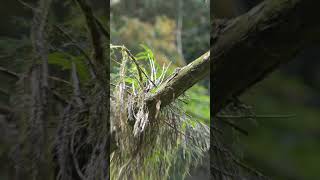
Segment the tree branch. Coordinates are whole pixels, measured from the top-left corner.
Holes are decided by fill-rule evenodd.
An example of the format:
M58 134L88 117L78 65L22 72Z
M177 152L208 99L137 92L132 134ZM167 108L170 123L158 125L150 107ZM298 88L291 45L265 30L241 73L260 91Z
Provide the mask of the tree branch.
M9 70L5 68L0 66L0 72L1 72L17 80L18 80L19 76L19 74L15 72Z
M149 109L151 117L154 117L156 109L156 105L159 101L161 104L161 108L169 104L200 80L204 78L209 72L210 66L210 52L208 52L203 55L188 65L180 69L176 69L175 73L173 74L160 86L158 92L153 95L149 96L146 100L147 105Z
M209 73L209 65L211 65L211 86L213 94L211 95L212 115L215 115L236 96L240 95L250 87L264 78L265 76L273 71L282 64L286 63L294 58L298 53L309 45L320 40L320 23L317 18L320 14L319 8L320 2L316 0L266 0L242 16L226 21L214 19L212 27L211 48L212 57L207 53L183 68L168 81L161 86L156 94L149 96L146 101L151 112L155 111L156 104L160 101L162 107L169 104L198 81L204 77Z
M313 0L303 1L305 0L266 0L247 13L237 18L227 22L220 23L216 20L214 26L215 34L211 40L212 45L211 50L214 55L212 58L211 71L212 92L214 92L211 103L213 104L213 115L219 112L223 107L229 103L232 98L240 95L250 87L263 79L268 74L273 71L282 64L286 63L291 60L302 50L312 43L319 40L319 22L317 18L320 14L318 9L319 1Z

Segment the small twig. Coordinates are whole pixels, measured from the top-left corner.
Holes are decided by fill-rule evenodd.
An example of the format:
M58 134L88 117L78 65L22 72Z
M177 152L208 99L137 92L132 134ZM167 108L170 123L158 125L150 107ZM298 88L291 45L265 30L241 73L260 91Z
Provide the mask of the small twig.
M245 130L232 122L229 121L225 119L220 119L220 121L228 125L241 133L247 136L249 135L248 131Z
M210 122L210 121L209 119L198 115L190 111L185 112L187 113L186 116L187 114L190 118L194 118L192 117L199 119L204 120L202 121ZM219 129L215 126L209 128L211 129L219 133L219 134L223 134L222 130Z
M133 55L131 54L129 50L125 48L125 51L134 62L137 68L139 77L139 81L142 83L143 83L142 72L143 71L140 67Z
M115 59L111 58L112 61L119 65L121 65L121 63L117 62Z
M97 17L94 17L97 24L102 33L106 38L110 38L110 36L109 32L105 29L103 25Z
M141 83L142 81L143 83L142 74L156 87L156 85L155 84L143 70L140 66L133 54L131 53L129 49L128 49L124 46L119 46L111 45L112 48L119 48L124 50L127 54L134 62L138 70L140 81L141 79Z
M260 177L265 177L263 174L255 169L252 168L238 160L233 157L232 159L236 164L249 171L250 172L251 172Z
M170 123L163 119L164 122L171 128L180 134L190 139L190 140L194 140L192 138L192 136L186 135L186 134L179 130L175 127L170 124Z
M39 9L35 7L34 7L31 5L21 0L17 0L20 4L27 8L32 10L36 12L40 10Z
M50 89L50 90L55 98L59 101L65 105L70 103L69 102L69 101L65 99L62 95L53 89Z
M271 115L245 115L241 116L243 115L238 116L228 115L216 115L217 118L224 119L232 118L236 119L249 118L291 118L297 116L293 114L291 115L273 115L275 116Z
M71 87L72 87L72 84L68 81L55 76L49 76L49 80L50 78L51 80L63 83Z
M143 73L146 78L152 83L154 87L158 87L156 85L148 76L142 69L135 58L130 51L126 48L125 49L125 50L129 56L134 62L137 67L139 75L141 81L144 82L142 81L142 77L141 73Z
M15 78L19 78L19 74L15 72L9 70L0 66L0 71L9 75Z

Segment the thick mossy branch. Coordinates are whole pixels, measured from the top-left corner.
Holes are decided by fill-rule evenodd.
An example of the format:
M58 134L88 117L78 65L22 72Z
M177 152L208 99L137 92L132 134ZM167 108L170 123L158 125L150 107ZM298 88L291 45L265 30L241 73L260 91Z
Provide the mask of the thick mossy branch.
M180 69L176 69L176 70L159 88L157 92L153 95L148 97L146 101L148 107L151 107L150 112L151 115L155 115L156 105L158 103L163 107L169 104L200 80L206 76L209 72L210 68L210 52L208 52L203 55L188 65Z
M150 112L154 112L156 104L160 102L162 107L166 106L199 80L209 73L209 66L211 63L211 79L213 94L212 93L213 115L216 115L232 98L241 94L247 89L264 78L269 73L275 70L278 66L291 60L302 50L312 43L320 40L320 31L318 18L320 14L319 8L320 2L316 0L266 0L242 16L227 21L216 19L213 20L212 28L211 47L211 59L208 53L201 57L197 60L174 74L171 79L164 83L157 93L146 99Z
M318 18L320 14L318 9L320 2L315 0L267 0L243 15L227 22L223 22L218 20L214 20L213 28L215 33L211 40L211 51L213 55L211 63L211 72L213 97L213 115L219 112L232 98L241 94L248 88L263 79L266 75L274 70L280 65L294 59L298 53L312 43L319 40L320 31Z

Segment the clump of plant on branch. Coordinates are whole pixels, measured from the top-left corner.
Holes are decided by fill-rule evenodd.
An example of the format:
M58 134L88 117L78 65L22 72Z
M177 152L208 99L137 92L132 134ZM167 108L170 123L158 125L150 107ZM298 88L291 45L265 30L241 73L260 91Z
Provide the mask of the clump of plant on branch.
M111 78L112 85L111 106L111 126L117 146L111 156L111 173L113 178L118 179L144 179L147 177L154 179L167 179L174 176L180 177L184 177L188 174L190 167L195 165L209 148L209 128L205 124L193 120L185 111L181 106L188 100L184 97L179 98L164 108L160 108L160 103L157 104L156 111L152 117L146 104L145 99L156 92L158 87L170 77L168 72L172 71L169 65L160 66L156 61L152 52L148 47L142 45L143 51L134 56L125 46L110 45L113 72Z

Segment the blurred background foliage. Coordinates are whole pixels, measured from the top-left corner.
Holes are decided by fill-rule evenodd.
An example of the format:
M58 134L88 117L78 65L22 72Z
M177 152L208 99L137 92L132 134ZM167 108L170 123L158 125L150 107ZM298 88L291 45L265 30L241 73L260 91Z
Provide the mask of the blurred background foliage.
M139 0L135 1L125 0L114 0L111 7L111 23L111 42L115 44L125 44L129 49L136 50L138 49L137 42L142 43L154 49L156 56L160 63L167 61L173 61L176 66L181 66L195 59L204 53L209 48L210 44L209 40L210 34L210 25L209 27L210 17L209 4L201 0L175 0L171 1L149 0ZM182 43L181 47L177 47L179 43ZM179 36L181 36L181 42L179 42ZM182 25L179 26L179 21Z
M295 60L288 65L286 65L263 81L258 84L242 96L243 101L252 106L256 115L270 116L266 118L261 117L256 120L256 126L246 126L246 123L239 122L243 126L247 128L249 135L240 137L240 144L244 151L244 158L252 163L256 167L262 170L276 180L288 179L295 180L312 180L320 178L319 166L320 154L320 143L319 139L320 131L320 123L319 119L320 115L319 96L320 98L319 85L319 70L320 68L318 60L320 58L319 54L308 49ZM289 115L287 117L280 117Z

